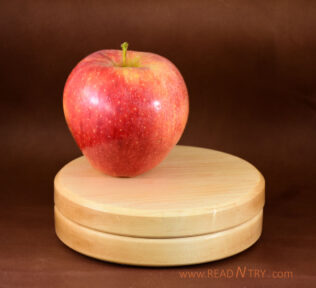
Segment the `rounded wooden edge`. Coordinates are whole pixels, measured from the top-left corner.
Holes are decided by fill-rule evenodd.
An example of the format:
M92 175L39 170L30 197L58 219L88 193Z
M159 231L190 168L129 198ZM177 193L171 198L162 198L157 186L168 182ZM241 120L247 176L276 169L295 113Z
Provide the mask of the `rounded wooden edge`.
M264 207L264 186L260 192L255 195L251 200L237 207L233 210L229 207L224 207L215 211L211 211L205 214L179 217L153 216L124 215L110 213L91 209L87 207L79 205L62 195L55 188L55 205L63 215L74 222L89 228L103 232L120 235L136 237L153 238L161 238L184 237L198 235L202 235L219 231L231 228L247 221L256 215Z
M62 176L63 170L69 165L81 159L86 158L84 155L69 162L62 167L56 175L54 179L54 187L57 192L67 198L65 195L68 195L72 202L79 206L104 213L119 215L124 215L128 216L132 215L148 217L155 217L163 212L161 209L157 210L153 209L149 210L151 211L132 208L130 207L126 208L99 203L83 197L77 196L75 192L68 189L64 189L60 183L60 179ZM249 195L245 195L238 199L238 204L241 205L252 201L252 199L256 198L257 194L264 193L265 185L265 179L259 170L251 163L237 156L231 154L216 150L201 147L178 145L177 144L173 150L181 148L197 150L209 150L218 154L222 154L246 163L256 172L259 178L257 185L253 189L254 192L250 198ZM181 211L181 215L186 216L199 215L209 213L209 211L215 209L208 207L198 207ZM163 211L164 217L179 217L179 209ZM224 210L233 208L237 205L234 201L229 204L225 203L220 206L216 207L216 210ZM258 213L259 209L255 212ZM86 163L89 163L88 159Z
M75 223L67 218L55 206L55 225L56 233L60 240L69 247L85 255L102 260L123 264L143 266L176 266L196 264L208 262L228 257L238 253L248 248L258 240L261 234L262 228L263 210L254 217L248 221L233 228L219 232L198 236L164 239L155 239L131 237L110 234L87 228Z

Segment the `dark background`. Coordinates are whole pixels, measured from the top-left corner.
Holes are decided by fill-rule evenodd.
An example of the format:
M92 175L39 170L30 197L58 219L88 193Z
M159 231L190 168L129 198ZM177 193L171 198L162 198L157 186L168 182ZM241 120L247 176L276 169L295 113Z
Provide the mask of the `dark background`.
M1 163L0 224L0 287L113 287L260 287L311 287L316 280L316 222L315 212L316 190L316 1L229 1L18 1L0 1L0 106ZM74 252L62 244L55 236L53 222L53 177L63 165L81 154L65 125L62 108L63 86L68 75L77 62L90 53L102 49L119 49L122 41L128 41L132 50L155 52L169 58L181 71L188 87L190 98L190 115L188 124L180 143L217 149L243 157L258 167L265 177L267 185L263 235L257 244L243 253L227 259L197 266L158 269L123 266L94 260ZM210 269L235 269L239 266L266 269L268 274L274 271L293 271L293 279L196 279L186 280L179 277L178 271L206 271Z

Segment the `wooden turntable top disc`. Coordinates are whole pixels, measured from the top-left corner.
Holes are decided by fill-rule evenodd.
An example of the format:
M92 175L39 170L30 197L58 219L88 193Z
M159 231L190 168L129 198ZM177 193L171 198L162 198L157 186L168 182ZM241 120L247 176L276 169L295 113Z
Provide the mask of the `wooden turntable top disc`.
M116 178L103 174L92 167L85 157L78 158L69 163L60 170L55 179L55 204L62 215L75 222L91 229L113 234L149 238L167 238L200 235L228 229L241 224L252 218L260 212L264 205L264 179L258 170L251 164L237 157L221 152L203 148L184 146L176 146L162 163L147 173L133 178Z

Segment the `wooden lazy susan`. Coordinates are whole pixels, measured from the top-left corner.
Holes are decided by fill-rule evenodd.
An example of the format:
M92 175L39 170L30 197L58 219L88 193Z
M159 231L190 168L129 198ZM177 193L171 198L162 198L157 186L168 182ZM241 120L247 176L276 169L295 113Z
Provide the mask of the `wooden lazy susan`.
M71 248L81 253L95 258L118 263L147 266L170 266L196 264L224 258L245 250L257 241L261 234L263 213L265 181L259 171L249 163L237 157L221 152L208 149L185 146L176 146L162 163L147 173L133 178L116 178L105 175L92 168L85 157L75 159L62 168L55 178L55 224L56 232L61 241Z

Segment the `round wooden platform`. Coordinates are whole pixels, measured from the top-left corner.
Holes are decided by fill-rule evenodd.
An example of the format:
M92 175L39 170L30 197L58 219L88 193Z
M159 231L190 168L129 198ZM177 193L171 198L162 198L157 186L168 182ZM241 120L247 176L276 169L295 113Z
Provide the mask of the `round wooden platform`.
M162 163L147 173L133 178L116 178L105 175L93 169L85 157L78 158L64 166L55 177L55 213L57 234L64 243L80 252L100 259L123 263L142 265L181 265L209 261L229 256L244 250L257 240L261 232L262 211L264 204L264 179L258 170L248 162L228 154L208 149L184 146L176 146ZM178 255L179 261L174 258L177 253L183 254L187 253L192 256ZM151 248L153 256L148 252ZM170 253L174 249L179 252ZM198 254L193 257L193 252Z
M173 266L203 263L220 259L236 254L246 249L256 242L261 235L262 227L262 211L258 213L255 217L240 225L223 231L199 236L175 238L166 238L162 239L152 238L143 238L123 236L111 234L90 229L75 223L62 215L55 206L55 218L56 232L61 241L71 248L85 255L104 260L116 263L143 266Z
M183 146L176 146L162 163L152 170L142 175L132 178L115 178L101 173L92 168L85 157L78 158L66 165L57 175L55 179L55 204L63 215L75 222L93 229L110 233L131 236L156 238L200 235L218 231L238 225L248 220L257 214L264 206L264 179L257 169L247 162L237 157L224 153L208 149Z

